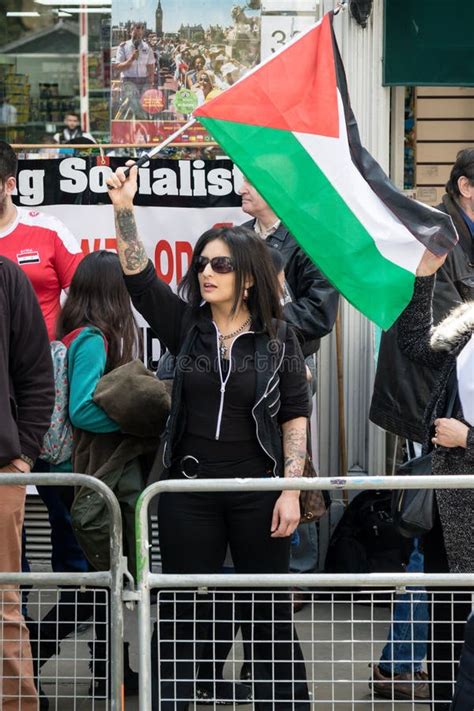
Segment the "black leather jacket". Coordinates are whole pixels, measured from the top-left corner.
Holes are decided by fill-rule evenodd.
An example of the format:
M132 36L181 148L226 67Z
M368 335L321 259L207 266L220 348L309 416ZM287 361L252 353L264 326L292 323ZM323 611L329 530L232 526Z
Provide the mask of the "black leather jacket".
M145 270L138 274L124 277L134 305L168 349L173 356L177 356L170 415L167 424L163 457L164 466L168 468L173 464L173 456L186 429L186 411L182 390L184 373L192 358L208 357L212 359L217 358L217 340L215 327L212 322L208 305L203 306L198 313L172 292L169 286L157 278L153 265L150 261ZM253 323L252 333L241 335L249 340L248 346L252 360L255 364L256 378L255 399L252 411L258 441L263 451L273 462L273 472L275 476L283 475L283 458L280 422L297 417L308 417L309 411L304 359L298 342L292 330L283 321L278 326L278 341L269 347L269 336Z
M284 305L284 314L287 321L296 329L299 336L302 340L302 349L305 357L316 352L320 346L320 339L331 332L334 325L337 314L339 294L299 246L293 236L284 225L280 224L276 231L266 239L268 245L277 249L281 252L285 266L285 278L292 294L293 302ZM241 225L253 230L255 223L254 219Z
M398 343L398 321L387 331L382 336L369 418L373 422L388 431L413 441L422 442L424 438L424 413L438 376L437 372L425 366L414 363L401 352ZM438 208L451 215L459 236L459 241L449 254L443 266L437 273L433 302L433 321L435 326L457 304L474 299L474 240L461 214L459 206L446 194Z

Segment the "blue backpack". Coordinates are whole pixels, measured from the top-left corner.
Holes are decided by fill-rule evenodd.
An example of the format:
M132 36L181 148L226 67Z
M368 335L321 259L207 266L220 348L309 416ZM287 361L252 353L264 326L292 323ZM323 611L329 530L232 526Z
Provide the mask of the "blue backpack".
M55 389L55 400L50 427L44 437L40 458L53 465L61 464L71 458L72 454L73 438L72 427L69 417L68 407L69 403L69 390L67 356L67 346L61 341L52 341L50 345L53 364Z

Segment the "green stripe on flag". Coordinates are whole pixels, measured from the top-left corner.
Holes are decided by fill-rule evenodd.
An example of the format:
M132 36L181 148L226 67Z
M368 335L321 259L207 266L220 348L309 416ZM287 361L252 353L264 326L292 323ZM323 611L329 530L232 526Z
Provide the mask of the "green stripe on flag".
M200 121L209 131L257 189L294 235L300 245L336 288L358 309L385 330L390 327L409 302L413 293L414 275L384 257L378 250L371 236L292 132L200 117Z

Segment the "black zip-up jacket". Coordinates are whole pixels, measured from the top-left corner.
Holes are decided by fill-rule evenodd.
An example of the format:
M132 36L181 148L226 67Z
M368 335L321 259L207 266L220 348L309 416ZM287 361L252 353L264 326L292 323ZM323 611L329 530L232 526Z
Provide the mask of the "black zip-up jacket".
M398 321L382 335L369 417L371 421L388 431L413 441L422 442L424 438L424 413L437 379L438 374L429 367L414 363L401 352L398 341ZM433 299L433 324L438 324L453 307L463 302L474 299L474 240L463 218L459 206L447 195L443 195L443 201L437 208L451 216L459 236L459 242L450 252L444 264L437 273Z
M197 314L188 304L173 293L169 286L157 277L153 264L149 262L145 270L136 275L125 276L125 282L135 306L173 356L177 356L170 415L167 425L163 462L168 469L172 464L174 455L186 429L186 411L182 396L183 376L189 364L189 358L196 359L206 357L212 360L218 357L218 346L217 331L212 321L209 305L204 305ZM248 334L242 334L241 338L252 357L256 372L256 390L252 415L255 423L256 437L263 451L273 462L273 472L275 476L283 476L283 457L280 424L296 417L309 417L309 407L304 359L296 337L283 321L277 324L279 339L271 344L268 334L257 328ZM216 432L220 429L216 421ZM242 362L246 362L244 352Z
M339 294L299 246L293 236L281 222L275 232L266 239L267 245L279 250L282 255L284 262L285 277L293 297L293 301L285 305L283 309L285 318L297 331L299 337L303 339L302 348L305 357L318 351L320 344L320 339L332 331L337 314ZM241 225L254 230L255 218Z
M48 337L43 317L33 289L28 279L21 269L8 259L0 256L0 395L1 413L0 436L0 466L4 466L22 454L35 460L40 452L43 437L49 427L54 403L54 386L52 362Z

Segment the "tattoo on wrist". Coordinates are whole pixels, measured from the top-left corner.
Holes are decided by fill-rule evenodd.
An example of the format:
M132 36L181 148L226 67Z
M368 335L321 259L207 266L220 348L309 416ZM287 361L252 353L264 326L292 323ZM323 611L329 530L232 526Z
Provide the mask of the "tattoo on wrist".
M123 256L123 263L125 268L130 271L142 270L146 267L148 260L144 247L138 236L133 210L130 208L120 208L116 210L115 216L117 232L120 238L125 244L119 252L121 251Z
M284 464L285 476L291 478L301 477L303 472L304 462L303 458L303 464L299 458L295 459L294 457L284 457Z
M286 477L292 478L301 477L303 474L305 458L306 458L306 430L302 430L299 426L284 431L284 449L285 453L284 462L284 472Z

